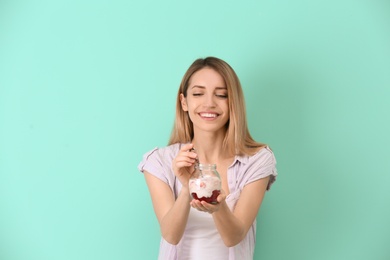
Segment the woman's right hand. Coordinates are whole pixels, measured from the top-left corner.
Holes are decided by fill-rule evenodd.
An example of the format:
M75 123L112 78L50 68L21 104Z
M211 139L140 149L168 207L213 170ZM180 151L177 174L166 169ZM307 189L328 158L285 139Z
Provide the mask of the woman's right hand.
M191 151L192 147L193 149L193 144L189 143L182 146L173 162L172 163L172 168L174 172L174 173L181 183L183 187L188 187L188 183L191 176L194 171L194 166L196 161L197 155L195 152Z

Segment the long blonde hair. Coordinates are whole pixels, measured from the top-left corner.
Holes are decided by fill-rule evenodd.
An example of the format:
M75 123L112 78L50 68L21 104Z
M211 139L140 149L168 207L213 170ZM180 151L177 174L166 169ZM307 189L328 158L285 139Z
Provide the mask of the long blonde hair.
M194 136L193 124L190 119L187 112L182 109L180 98L180 93L187 97L187 91L191 77L194 73L206 67L213 69L221 75L225 82L228 93L229 120L226 125L226 131L223 146L231 155L252 155L260 148L267 145L255 141L250 135L247 124L245 103L242 88L239 80L235 72L231 66L221 59L214 57L208 57L203 59L201 58L194 61L183 76L177 95L176 110L176 116L170 139L168 145L176 143L184 143L191 142Z

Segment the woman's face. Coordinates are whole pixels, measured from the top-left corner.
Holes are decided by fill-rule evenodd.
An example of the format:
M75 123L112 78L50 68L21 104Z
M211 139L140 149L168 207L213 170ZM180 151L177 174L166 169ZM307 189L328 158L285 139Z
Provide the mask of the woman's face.
M183 110L188 112L190 118L194 126L194 130L213 131L225 130L225 126L229 119L228 98L225 83L221 75L213 69L206 67L194 73L190 79L186 98L182 93L180 97Z

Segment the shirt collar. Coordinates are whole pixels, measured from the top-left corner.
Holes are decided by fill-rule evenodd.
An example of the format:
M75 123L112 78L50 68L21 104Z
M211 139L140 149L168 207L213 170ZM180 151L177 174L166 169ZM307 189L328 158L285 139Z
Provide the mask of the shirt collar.
M248 162L249 158L248 156L244 155L236 155L234 160L232 164L232 166L236 164L238 162L245 164Z

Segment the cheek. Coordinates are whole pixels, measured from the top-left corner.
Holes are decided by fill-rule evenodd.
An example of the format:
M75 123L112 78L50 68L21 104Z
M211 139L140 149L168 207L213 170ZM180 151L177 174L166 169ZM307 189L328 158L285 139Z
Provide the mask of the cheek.
M189 105L187 106L189 115L192 116L190 115L195 115L196 114L195 110L196 111L194 104L191 103L186 105Z
M223 108L225 112L226 111L228 115L229 113L229 104L227 101L223 104Z
M226 116L228 120L230 117L230 113L228 104L225 105L227 106L223 109L226 111Z
M195 101L193 99L189 98L188 97L186 101L187 109L189 112L193 112L195 109L197 105Z

